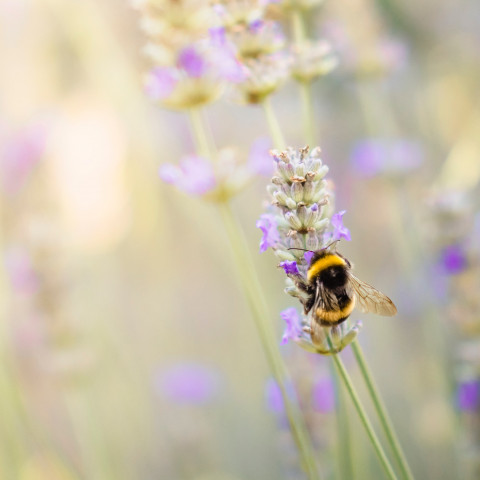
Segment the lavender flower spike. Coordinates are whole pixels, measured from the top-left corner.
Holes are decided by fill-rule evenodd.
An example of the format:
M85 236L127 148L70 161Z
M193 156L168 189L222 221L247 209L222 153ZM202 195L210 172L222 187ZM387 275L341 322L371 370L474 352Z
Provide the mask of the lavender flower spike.
M284 151L272 151L275 168L272 184L267 187L274 207L269 208L268 213L262 215L256 225L262 229L263 235L260 249L264 251L270 247L281 261L280 265L287 275L286 293L299 299L304 306L306 303L305 293L300 286L307 283L307 272L314 251L324 248L333 240L351 239L350 231L343 225L344 210L333 216L333 193L329 189L325 178L329 168L322 163L318 147L311 150L307 147L297 150L290 148ZM324 354L336 353L341 350L355 338L361 325L359 322L351 328L348 320L332 327L321 327L309 316L300 317L295 309L287 309L280 314L287 324L282 343L292 340L309 351Z

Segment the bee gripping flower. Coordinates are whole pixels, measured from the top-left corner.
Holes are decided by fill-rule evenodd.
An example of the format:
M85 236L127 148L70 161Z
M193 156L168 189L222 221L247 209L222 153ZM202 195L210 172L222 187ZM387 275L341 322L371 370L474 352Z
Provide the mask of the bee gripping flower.
M276 256L281 260L280 265L287 276L286 293L299 299L303 306L308 301L304 290L308 284L307 273L315 251L326 247L333 241L341 239L351 240L350 232L343 224L344 209L333 216L333 194L324 178L328 171L328 167L322 164L319 147L311 149L306 148L297 149L289 148L283 151L272 150L275 169L272 181L268 188L273 204L257 223L263 234L260 248L262 252L272 247ZM282 339L282 343L292 340L307 350L315 353L328 354L338 352L354 339L360 327L360 323L350 328L348 320L337 326L327 327L318 325L311 316L301 316L293 307L280 313L287 325Z

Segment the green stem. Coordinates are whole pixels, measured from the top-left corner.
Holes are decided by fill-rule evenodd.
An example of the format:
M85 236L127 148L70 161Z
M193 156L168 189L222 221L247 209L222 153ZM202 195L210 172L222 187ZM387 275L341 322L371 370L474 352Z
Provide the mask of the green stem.
M188 111L191 124L191 129L193 133L196 146L198 153L206 158L210 158L211 151L210 144L206 130L203 126L203 121L201 111L197 109L191 109Z
M279 123L273 109L269 95L263 100L262 104L266 118L272 140L276 149L283 149L287 146Z
M294 41L294 43L298 45L305 41L307 36L305 25L302 13L299 9L294 9L291 13L291 22L292 30Z
M362 349L357 340L351 343L351 345L361 373L363 377L383 429L397 462L400 467L402 476L404 480L413 480L414 478L408 464L392 423L389 417L384 404L374 380L371 372L365 360Z
M336 406L336 419L338 436L337 447L338 471L338 476L340 480L354 480L354 474L352 458L352 452L350 438L350 429L348 413L344 392L341 388L338 377L335 372L334 364L330 363L331 369L331 375L334 383Z
M390 480L397 480L397 477L376 435L365 411L356 392L355 388L341 360L339 355L335 354L332 357L338 372L354 404L360 419L366 430L367 434L378 457L387 475Z
M300 82L300 88L302 104L302 112L305 137L308 146L313 147L319 143L315 141L314 120L314 113L312 93L312 86L311 82Z
M305 139L308 146L313 147L319 143L315 142L314 121L314 114L312 92L312 86L311 82L305 82L301 81L299 86L300 90L302 109L303 126L305 134ZM301 11L297 9L294 9L291 14L291 22L294 42L295 46L300 47L307 39L308 35L306 30L303 16Z
M275 332L271 323L267 304L262 294L262 288L242 230L232 212L230 205L227 201L217 203L233 253L234 264L251 311L266 358L273 376L279 386L285 406L285 410L293 437L298 449L302 465L310 480L320 480L320 476L315 458L314 450L299 407L288 393L287 385L290 381L280 352L275 340ZM206 148L205 154L209 159L211 155L208 143L202 145L203 139L207 138L203 124L200 117L193 117L191 113L193 133L199 148ZM277 141L276 148L281 148Z

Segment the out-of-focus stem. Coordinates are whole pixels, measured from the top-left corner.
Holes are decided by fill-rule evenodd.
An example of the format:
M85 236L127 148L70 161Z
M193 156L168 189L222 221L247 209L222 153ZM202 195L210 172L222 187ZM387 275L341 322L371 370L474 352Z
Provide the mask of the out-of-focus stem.
M279 123L273 109L269 95L263 100L262 104L272 139L274 145L276 149L283 149L287 146Z
M203 126L203 121L201 111L197 109L190 109L188 113L191 124L191 129L193 133L197 150L199 154L209 159L209 156L211 149L209 143L208 136L206 130Z
M397 477L387 457L364 409L357 394L354 386L338 354L334 354L332 357L338 373L344 384L353 402L360 419L365 428L372 445L387 475L390 480L397 480Z
M413 480L414 478L402 449L394 428L374 380L371 372L365 360L362 349L357 340L351 343L351 345L361 373L363 377L383 429L397 462L400 467L402 476L404 480Z
M302 112L304 129L306 142L311 148L319 144L318 139L315 138L314 123L314 113L312 93L312 86L311 82L301 82L300 87L302 103Z
M319 144L318 139L315 138L314 125L314 114L312 92L312 83L308 81L301 81L299 83L301 99L303 127L307 144L311 147ZM307 34L305 26L305 22L301 11L294 8L290 15L294 44L294 45L300 47L302 43L307 40Z
M349 419L348 414L347 406L345 402L345 394L339 382L339 379L336 373L334 365L330 363L332 379L334 383L336 406L337 445L336 454L337 460L338 476L339 480L353 480L355 479L353 468Z

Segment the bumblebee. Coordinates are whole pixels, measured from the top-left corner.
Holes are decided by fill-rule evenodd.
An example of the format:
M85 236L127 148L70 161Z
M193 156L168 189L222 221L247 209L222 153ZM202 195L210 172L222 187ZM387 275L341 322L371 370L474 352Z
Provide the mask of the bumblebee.
M302 300L304 307L305 314L310 314L317 325L324 327L335 327L346 320L357 305L364 314L368 312L390 317L397 313L396 307L390 298L353 275L351 263L343 256L336 252L331 252L328 247L315 252L308 267L306 280L297 276L294 280L298 288L307 295Z

